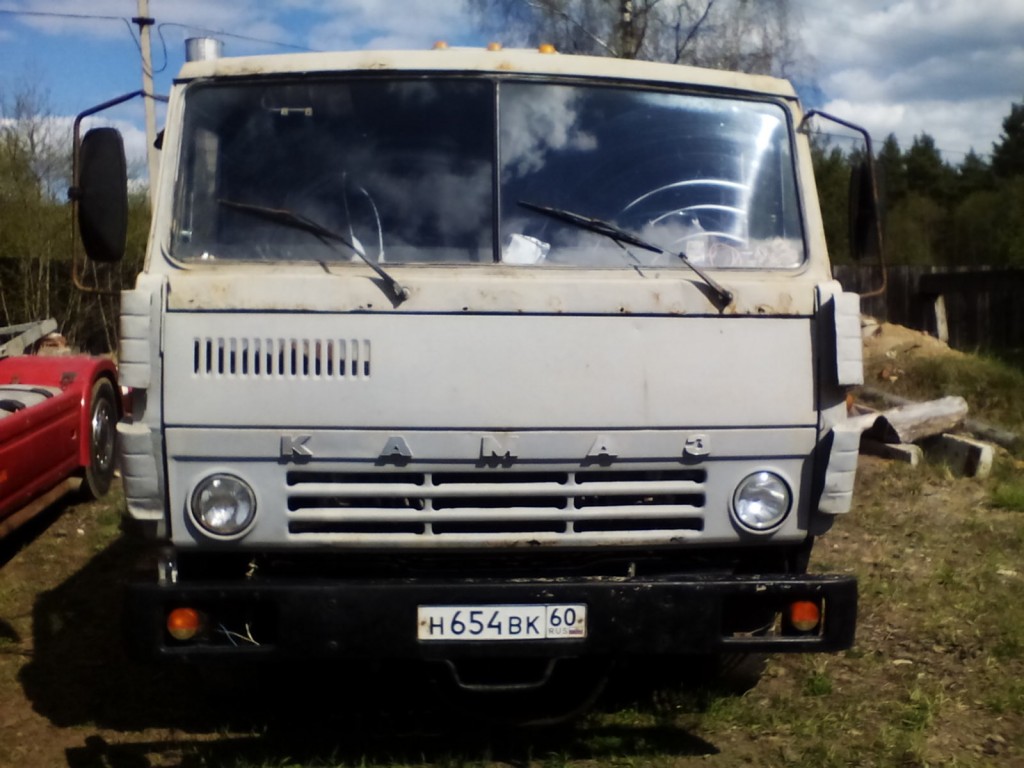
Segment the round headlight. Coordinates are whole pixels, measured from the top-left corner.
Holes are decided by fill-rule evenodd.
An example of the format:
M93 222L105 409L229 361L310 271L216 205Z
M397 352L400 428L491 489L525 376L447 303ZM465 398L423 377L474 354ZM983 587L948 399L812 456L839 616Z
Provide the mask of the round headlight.
M240 479L231 475L217 474L205 478L196 487L191 498L191 511L193 519L206 533L217 537L232 538L240 536L250 527L255 518L256 506L255 494L250 486Z
M733 514L737 522L746 529L756 533L767 532L777 527L788 514L791 504L791 494L789 488L783 479L774 473L761 471L747 477L738 485L733 498Z

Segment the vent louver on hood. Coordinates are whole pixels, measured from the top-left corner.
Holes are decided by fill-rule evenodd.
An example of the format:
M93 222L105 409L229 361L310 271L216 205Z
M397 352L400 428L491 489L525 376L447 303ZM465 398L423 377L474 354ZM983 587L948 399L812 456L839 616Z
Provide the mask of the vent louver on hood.
M200 377L272 378L347 379L365 379L371 376L370 341L365 339L259 338L231 337L198 337L193 339L193 375Z

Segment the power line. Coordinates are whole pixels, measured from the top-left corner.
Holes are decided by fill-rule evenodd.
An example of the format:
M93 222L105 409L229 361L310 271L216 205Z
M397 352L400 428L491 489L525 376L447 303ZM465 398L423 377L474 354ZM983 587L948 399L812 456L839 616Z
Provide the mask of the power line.
M178 22L163 22L158 25L158 29L165 27L176 27L186 30L192 30L206 34L291 49L312 52L319 50L313 48L280 41L238 34L222 30L210 29ZM0 14L14 16L42 17L81 20L96 20L121 21L129 25L131 32L130 19L127 17L107 15L17 10L13 9L0 9ZM132 30L132 38L138 43ZM166 44L164 44L166 63Z
M942 156L955 155L965 158L972 153L977 157L983 160L991 159L991 152L980 152L972 148L971 150L951 149L936 146L935 150ZM844 134L821 130L808 135L825 137L830 142L834 140L839 140L844 143L854 143L861 141L860 137L850 134ZM874 134L870 135L877 154L884 141ZM905 149L897 137L897 142L901 155L910 150Z
M10 9L0 9L0 14L7 15L77 19L108 20L128 21L126 17L92 14L79 14L52 12L34 11L29 11Z
M225 37L263 44L271 45L298 50L310 52L315 52L319 50L304 46L272 40L242 35L221 30L208 29L187 24L175 22L163 22L157 27L178 27L187 30L192 30L214 36Z

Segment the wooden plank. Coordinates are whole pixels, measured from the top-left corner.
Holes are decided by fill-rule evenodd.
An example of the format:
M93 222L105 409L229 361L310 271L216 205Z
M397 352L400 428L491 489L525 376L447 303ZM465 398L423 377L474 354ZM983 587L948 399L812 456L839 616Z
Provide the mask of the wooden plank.
M956 474L960 476L984 479L990 475L994 459L994 445L957 435L944 434L925 441L924 445L930 460L944 462Z
M67 494L78 489L82 481L76 478L68 478L44 494L7 517L0 522L0 540L5 537L17 528L45 510L58 500Z
M948 344L949 340L949 333L945 297L942 293L934 298L935 325L937 338L941 341Z
M968 412L968 406L963 397L950 396L935 400L898 407L882 412L871 428L864 433L867 437L886 443L912 443L953 429L963 422Z
M18 356L34 343L48 334L57 330L57 323L52 317L45 320L13 326L0 327L0 336L13 335L9 340L0 345L0 358Z
M1018 291L1024 280L1024 271L1018 269L1008 270L988 270L971 268L963 270L921 274L918 281L918 292L927 295L962 293L976 294L1005 289L1008 285Z
M862 453L882 458L904 462L913 467L917 466L922 462L924 453L920 446L912 444L897 444L885 443L862 437L860 448Z

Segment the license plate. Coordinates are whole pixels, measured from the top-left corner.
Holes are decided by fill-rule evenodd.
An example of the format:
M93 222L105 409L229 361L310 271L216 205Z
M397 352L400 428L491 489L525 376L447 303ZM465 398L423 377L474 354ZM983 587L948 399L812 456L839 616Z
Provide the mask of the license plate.
M521 604L517 605L478 605L418 606L418 639L422 641L517 641L586 638L586 620L587 606L583 604Z

